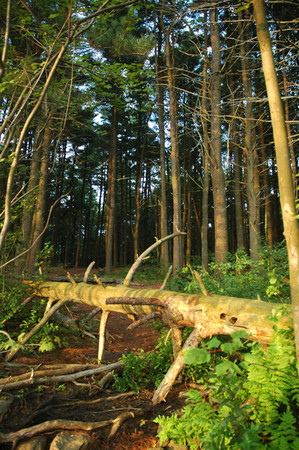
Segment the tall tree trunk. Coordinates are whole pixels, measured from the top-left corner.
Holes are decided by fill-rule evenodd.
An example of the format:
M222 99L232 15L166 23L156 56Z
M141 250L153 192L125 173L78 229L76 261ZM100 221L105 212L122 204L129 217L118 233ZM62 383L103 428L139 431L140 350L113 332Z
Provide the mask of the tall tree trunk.
M242 150L241 150L239 134L237 128L237 123L236 118L237 110L235 98L235 85L236 79L233 75L229 75L228 82L232 100L231 101L231 114L232 118L231 123L231 129L232 143L234 162L234 182L235 216L236 244L237 249L245 247L244 236L243 203L242 198L242 167Z
M269 247L273 247L274 243L274 229L275 225L273 222L273 217L271 200L271 196L269 184L269 170L267 162L267 158L266 154L264 138L264 127L262 122L260 121L258 126L259 132L259 142L261 150L261 164L263 168L262 171L262 178L264 194L265 219L265 233L267 242Z
M269 105L272 124L278 173L279 189L284 229L288 252L291 294L294 318L296 349L299 355L299 233L298 222L296 216L296 211L289 151L287 133L281 96L273 58L272 49L265 9L265 5L263 0L253 0L255 21L256 19L257 33L260 47Z
M158 27L158 33L156 38L157 42L156 48L155 59L156 86L157 94L158 118L160 151L160 191L161 189L160 198L160 222L161 234L160 238L164 238L168 235L167 216L167 193L166 188L165 145L164 116L164 89L160 73L162 65L162 56L161 54L162 38L161 30L157 22L156 29L156 33ZM169 264L169 243L168 239L161 247L160 261L164 270L167 271Z
M242 77L245 96L245 145L247 168L247 179L246 186L248 206L249 245L251 258L254 260L258 259L260 244L260 236L258 218L258 206L257 189L255 184L256 180L255 172L256 170L256 143L254 131L254 120L252 104L252 88L250 74L250 70L248 62L249 44L248 46L249 38L247 28L243 29L249 25L245 25L241 21L243 15L239 12L239 33L241 37L240 53L241 59Z
M203 166L203 179L202 202L202 210L201 233L201 262L204 270L208 270L208 226L209 216L208 211L209 183L209 152L208 117L208 82L207 78L208 64L208 58L207 54L208 42L207 33L208 35L207 24L207 14L205 11L204 30L204 39L205 43L204 47L205 51L205 57L203 69L202 94L201 111L201 116L203 132L202 154Z
M186 202L187 208L187 215L186 220L187 224L187 228L186 251L186 263L190 264L191 262L192 250L192 210L193 206L192 202L193 192L193 181L191 176L192 168L192 152L188 151L188 173L187 196Z
M221 84L220 71L221 67L220 50L220 40L217 9L213 7L210 12L210 31L212 52L211 63L211 83L210 87L211 93L211 152L210 150L211 161L210 166L211 170L214 208L214 224L215 246L215 257L218 262L225 262L228 249L228 240L227 219L226 202L225 181L223 167L222 169L221 154L222 147L221 140Z
M289 120L289 113L288 92L287 79L286 75L285 58L285 49L283 49L283 55L282 53L283 61L283 78L285 101L285 107L286 123L288 140L289 144L290 152L292 163L292 172L293 182L295 197L297 200L298 196L298 183L297 179L298 163L295 154L291 131L291 128Z
M35 265L37 253L41 250L42 244L42 236L40 236L43 230L44 226L44 218L46 206L46 195L48 179L48 166L50 146L52 133L51 126L51 119L47 125L45 129L42 145L42 157L40 165L40 177L38 187L38 192L37 197L36 206L33 219L34 227L32 231L32 242L33 246L28 255L28 269L29 273L33 273L36 269Z
M113 105L111 128L111 135L108 172L108 187L106 205L106 230L105 253L106 254L105 271L107 273L112 273L113 257L113 242L114 232L115 220L116 190L116 163L117 141L117 133L118 115L117 106Z
M97 215L95 233L95 239L94 260L96 261L96 265L100 264L100 259L99 254L102 250L101 244L102 238L103 227L104 219L103 221L104 211L105 196L106 188L104 179L105 173L104 167L103 169L102 167L101 175L100 188L98 204L98 208Z
M40 173L40 168L42 156L42 141L41 137L42 131L39 125L35 135L34 141L34 145L31 163L30 170L30 174L29 178L27 191L28 195L27 194L23 215L22 230L26 248L29 248L30 244L31 237L32 231L32 221L34 213L33 204L37 203L36 202L36 197L37 193L35 189L38 185Z
M166 55L167 76L170 104L169 103L170 123L171 145L171 176L173 200L173 232L177 231L181 231L182 225L181 198L181 177L179 157L178 126L177 107L178 109L175 80L175 67L174 62L173 47L170 41L170 31L166 31L164 27ZM178 236L173 239L173 271L175 272L183 267L183 254L182 237Z
M75 263L75 267L78 267L79 263L79 259L80 253L82 234L83 218L84 201L85 193L85 189L87 173L87 164L88 154L85 155L85 160L83 173L82 182L80 201L80 205L78 219L78 234L76 250Z
M73 262L69 255L73 255L72 248L72 235L71 230L72 222L72 218L73 200L74 196L73 189L71 189L70 194L69 201L68 199L67 216L67 220L66 235L65 239L64 258L64 264L65 266L70 262L74 263ZM70 174L70 186L74 186L74 169L75 161L73 161L73 163L69 166L71 167Z
M54 224L51 235L51 242L53 246L53 257L51 263L55 265L58 261L62 261L62 257L61 250L65 236L65 234L61 232L61 226L65 227L65 223L62 224L61 213L61 202L59 202L55 208L53 220ZM56 187L55 198L60 198L63 194L64 190L65 178L66 162L67 140L65 139L62 144L59 150L58 177L58 182Z
M140 220L141 210L140 187L142 174L143 158L146 136L142 139L142 132L144 131L142 121L141 106L142 108L141 102L139 102L139 112L138 116L139 120L138 127L136 148L136 166L135 189L135 222L133 230L134 261L138 258L139 248L139 234Z

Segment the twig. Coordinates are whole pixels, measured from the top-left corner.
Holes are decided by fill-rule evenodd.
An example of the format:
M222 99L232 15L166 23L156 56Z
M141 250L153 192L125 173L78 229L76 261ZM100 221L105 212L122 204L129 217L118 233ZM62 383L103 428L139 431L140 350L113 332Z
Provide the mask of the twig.
M112 371L103 376L97 384L97 387L101 389L104 389L105 385L109 383L109 382L115 378L114 375L114 371Z
M77 284L73 277L72 276L69 272L67 272L67 276L70 281L74 287L78 285Z
M96 282L100 287L105 288L105 287L101 281L97 276L95 273L94 276Z
M203 282L202 279L202 275L200 275L195 269L194 271L190 265L188 265L189 268L192 274L196 279L196 280L198 283L203 294L203 295L208 296L209 294L209 293L205 287Z
M108 365L86 370L72 374L65 375L51 376L46 376L37 378L33 377L22 381L16 381L11 383L7 383L3 388L3 390L10 390L22 388L28 386L39 384L45 384L66 382L73 381L83 377L99 374L116 369L122 368L123 363L119 361Z
M137 321L131 324L126 328L131 331L138 327L139 326L147 322L161 317L161 313L159 311L155 311L155 312L149 314L143 317Z
M181 351L172 364L164 378L155 392L152 401L153 405L156 405L165 399L168 393L172 387L177 377L182 370L184 366L184 353ZM183 347L183 350L187 348L192 346L197 348L199 341L198 337L199 333L198 329L195 328L187 339Z
M101 311L101 308L99 307L97 307L93 309L87 316L83 321L85 323L86 323L90 320Z
M0 330L0 333L5 335L8 339L10 343L11 349L14 345L14 343L12 339L8 333L6 331Z
M38 324L34 326L32 330L25 335L22 339L21 344L23 345L38 331L61 306L70 300L68 297L67 299L63 299L59 300L56 304L52 306L48 312L44 315L42 319ZM6 361L10 361L18 352L21 348L14 348L7 356Z
M173 266L171 264L170 266L164 280L162 285L160 289L163 290L164 290L170 276L171 275Z
M87 283L88 279L89 276L92 269L95 264L95 261L92 261L87 268L84 275L83 280L84 283Z
M186 233L178 231L176 231L176 232L161 239L157 241L152 245L145 250L136 260L130 269L127 275L124 280L123 285L128 287L129 286L134 274L138 268L142 261L150 252L163 243L168 240L175 237Z
M109 439L111 439L117 432L121 426L124 422L125 421L130 418L134 418L135 416L133 412L125 412L121 414L118 417L113 420L113 424L110 431L108 438Z
M35 370L33 367L34 378L39 379L37 378L48 376L66 375L75 373L79 371L92 369L100 367L98 365L80 364L74 364L70 365L66 365L65 367L56 368L51 366L47 369L42 370L38 370L39 366ZM0 386L9 382L20 381L29 379L32 375L32 371L19 375L13 376L14 377L2 378L0 380ZM9 366L13 366L10 363Z
M123 393L114 395L113 396L105 397L98 398L94 400L73 400L70 402L59 404L59 407L64 407L76 405L93 405L104 402L114 402L115 400L124 399L130 396L137 395L138 393L134 391L130 391L132 392ZM108 376L111 372L107 374Z
M114 423L113 419L97 422L87 422L67 420L55 419L56 420L51 420L26 428L14 432L6 433L0 433L0 443L11 442L30 437L42 432L43 433L59 429L74 430L83 430L88 431L107 426Z
M19 254L10 260L6 262L0 266L0 270L12 262L13 262L21 257L27 253L33 248L36 243L43 235L46 231L47 230L51 215L54 208L59 201L64 197L68 195L70 191L67 192L67 193L61 196L57 199L55 201L50 208L46 223L43 230L42 231L33 242L30 247L29 247L24 251Z
M98 355L98 361L101 361L103 356L104 349L105 335L106 326L108 318L110 311L104 310L102 312L99 330L99 336Z

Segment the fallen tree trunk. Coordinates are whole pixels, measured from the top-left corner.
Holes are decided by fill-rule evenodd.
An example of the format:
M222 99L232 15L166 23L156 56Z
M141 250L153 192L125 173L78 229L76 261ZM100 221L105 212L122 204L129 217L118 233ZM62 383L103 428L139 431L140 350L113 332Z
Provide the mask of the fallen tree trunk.
M196 346L199 339L221 334L228 335L235 331L242 329L246 330L250 338L265 343L270 341L273 331L273 323L270 319L274 311L279 305L258 300L244 299L209 294L193 295L157 289L133 289L126 286L104 287L99 284L95 286L84 283L75 284L67 283L44 282L39 285L38 295L48 298L52 301L61 301L61 299L81 303L86 303L101 308L105 324L100 327L99 360L101 359L104 346L104 330L107 316L111 310L129 315L137 315L148 316L155 312L160 314L161 320L172 328L174 341L175 360L152 398L155 405L165 399L174 382L184 365L183 356L177 347L181 342L179 329L187 326L196 328L183 347ZM277 325L285 329L292 324L290 315L282 317Z
M196 327L199 331L200 337L204 338L220 334L227 335L244 328L253 339L266 343L270 340L273 330L273 323L269 318L279 305L274 303L257 300L245 299L216 295L191 294L179 293L157 289L136 289L123 286L109 287L104 288L98 285L91 285L84 283L77 284L53 282L44 282L38 285L37 295L50 298L53 302L62 300L87 304L99 307L103 311L113 311L125 314L146 315L160 310L165 322L180 327ZM286 328L291 325L291 315L280 318L279 327ZM118 304L105 303L107 299L117 298ZM134 304L129 304L131 296ZM141 305L137 303L136 299L140 300ZM145 301L150 298L150 302Z
M129 272L122 285L113 287L109 286L105 287L96 276L97 285L87 284L87 279L93 263L88 267L82 283L78 283L69 276L71 283L49 281L38 284L36 294L49 299L48 304L50 309L45 316L49 317L58 309L58 305L68 302L74 302L88 304L102 310L102 316L100 330L98 359L101 360L104 348L105 329L108 316L111 311L122 313L131 316L159 316L163 322L171 327L173 333L175 360L155 394L153 400L154 405L164 399L171 388L176 377L183 367L183 356L179 352L181 345L181 328L188 326L196 329L185 343L185 347L197 345L200 338L206 338L216 335L228 335L241 329L246 330L251 339L266 343L270 341L273 331L273 323L270 318L279 305L274 303L209 294L203 285L199 274L195 273L203 293L194 295L156 289L135 289L128 287L135 271L145 256L153 249L166 240L182 233L177 232L155 243L138 258ZM276 325L282 328L286 328L292 325L291 315L283 315ZM22 339L22 343L26 342L32 335L32 331ZM12 358L18 350L12 350L8 356L8 360ZM37 324L36 329L40 329L40 324Z

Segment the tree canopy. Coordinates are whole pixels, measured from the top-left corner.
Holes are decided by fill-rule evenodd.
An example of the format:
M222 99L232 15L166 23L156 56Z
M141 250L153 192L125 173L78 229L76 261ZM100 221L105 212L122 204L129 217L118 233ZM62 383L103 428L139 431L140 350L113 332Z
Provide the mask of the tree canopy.
M264 241L271 246L284 240L274 141L252 4L244 5L229 1L215 3L186 1L103 1L49 2L45 5L38 0L16 3L9 0L0 6L0 23L3 39L0 71L1 119L0 199L2 208L0 241L2 266L17 257L14 264L18 271L35 271L37 259L45 247L53 263L85 266L92 260L109 271L115 266L129 264L156 239L179 229L187 233L157 252L159 262L173 260L176 269L193 260L205 265L213 259L224 262L228 253L244 247L255 260ZM295 150L298 136L296 56L298 52L298 11L294 2L268 1L266 7L273 54L284 109L294 196L297 199L298 155Z

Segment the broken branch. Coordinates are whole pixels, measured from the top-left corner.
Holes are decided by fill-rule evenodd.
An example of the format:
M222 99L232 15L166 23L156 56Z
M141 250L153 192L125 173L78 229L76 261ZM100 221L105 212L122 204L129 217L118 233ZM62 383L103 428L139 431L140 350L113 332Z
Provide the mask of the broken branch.
M176 231L176 232L161 239L157 241L152 245L145 250L136 260L130 269L124 280L123 285L125 286L129 286L134 274L138 268L144 258L153 250L157 247L159 246L166 241L179 235L185 234L184 232Z

